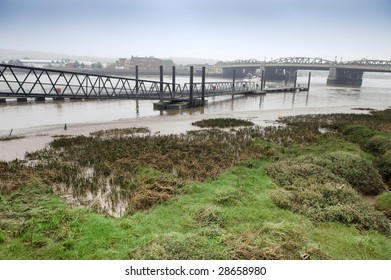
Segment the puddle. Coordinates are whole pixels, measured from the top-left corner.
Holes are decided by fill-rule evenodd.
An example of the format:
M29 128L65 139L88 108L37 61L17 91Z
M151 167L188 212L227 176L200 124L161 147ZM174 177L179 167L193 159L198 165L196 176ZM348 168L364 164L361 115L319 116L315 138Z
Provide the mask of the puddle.
M127 213L128 205L128 198L121 191L120 187L114 186L110 183L110 178L104 181L100 181L93 186L93 189L87 187L82 190L73 186L62 183L57 184L54 186L54 190L58 195L66 200L67 204L73 207L85 207L106 215L114 217L120 217ZM87 168L80 173L80 179L88 181L88 180L93 178L94 174L93 168Z

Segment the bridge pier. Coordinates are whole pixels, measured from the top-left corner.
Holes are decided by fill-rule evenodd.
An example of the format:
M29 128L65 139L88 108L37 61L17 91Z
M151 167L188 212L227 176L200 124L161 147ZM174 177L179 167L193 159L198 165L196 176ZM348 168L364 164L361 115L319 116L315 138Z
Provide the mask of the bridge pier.
M292 82L295 84L297 79L297 69L282 68L270 67L262 67L261 70L263 74L262 79L262 80L267 81L284 81L285 85Z
M358 70L341 68L331 67L329 71L329 73L327 81L327 85L330 86L349 86L360 87L362 84L363 71L362 70Z

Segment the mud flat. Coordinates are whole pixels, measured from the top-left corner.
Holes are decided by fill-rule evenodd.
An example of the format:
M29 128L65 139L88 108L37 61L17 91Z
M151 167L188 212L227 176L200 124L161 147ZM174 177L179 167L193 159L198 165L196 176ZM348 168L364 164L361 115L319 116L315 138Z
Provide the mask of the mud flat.
M367 113L367 110L356 110L350 106L339 106L337 107L305 108L283 109L279 110L245 111L241 111L226 113L189 114L185 111L172 115L141 117L98 123L85 123L67 124L66 129L64 124L47 126L38 126L26 129L18 129L13 131L13 135L21 136L22 138L9 141L0 141L0 160L5 161L10 161L16 159L24 159L25 152L30 152L42 149L57 136L64 135L88 135L92 132L117 128L138 127L148 127L152 133L169 134L179 134L191 130L199 129L191 125L192 122L208 118L231 117L251 120L255 125L264 126L274 125L277 119L284 116L291 116L305 114L351 113ZM384 108L377 107L372 109L384 110L387 106L382 107Z

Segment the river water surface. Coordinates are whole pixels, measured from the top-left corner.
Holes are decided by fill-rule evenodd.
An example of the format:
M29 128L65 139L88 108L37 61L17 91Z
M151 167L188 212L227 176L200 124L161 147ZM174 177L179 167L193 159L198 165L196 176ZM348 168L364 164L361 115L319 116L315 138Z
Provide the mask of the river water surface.
M272 93L260 96L229 96L208 98L209 104L205 107L179 111L158 111L153 109L153 101L117 100L70 101L55 101L19 103L11 101L0 105L0 136L8 135L13 128L13 134L24 133L41 127L58 125L89 124L126 120L136 124L142 123L144 118L171 116L176 119L186 116L197 115L201 118L205 118L213 116L235 115L245 117L247 113L249 118L259 117L273 110L284 111L293 111L300 112L303 108L308 113L330 113L336 111L340 112L339 108L345 108L347 112L353 108L364 108L384 109L391 106L391 74L368 74L364 75L362 88L336 87L326 87L327 72L316 72L312 75L310 92L284 93ZM298 78L298 84L307 84L307 73L301 72ZM181 83L188 82L188 77L177 77L177 82ZM158 80L158 77L148 77L148 79ZM170 81L171 77L165 77L165 81Z

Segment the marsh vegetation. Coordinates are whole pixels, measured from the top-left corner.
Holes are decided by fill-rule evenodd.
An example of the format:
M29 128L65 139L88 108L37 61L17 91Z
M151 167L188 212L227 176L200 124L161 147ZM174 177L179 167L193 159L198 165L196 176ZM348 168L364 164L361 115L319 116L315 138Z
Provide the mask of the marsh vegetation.
M154 135L146 128L130 128L96 132L88 136L56 137L47 149L27 154L28 161L0 162L0 255L5 259L128 259L387 259L391 259L390 218L390 197L391 109L366 115L335 114L329 115L311 115L281 118L279 126L261 128L251 125L226 131L214 128L216 123L232 123L226 120L208 120L212 128L192 131L179 135ZM377 196L373 205L362 198L367 194Z

